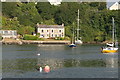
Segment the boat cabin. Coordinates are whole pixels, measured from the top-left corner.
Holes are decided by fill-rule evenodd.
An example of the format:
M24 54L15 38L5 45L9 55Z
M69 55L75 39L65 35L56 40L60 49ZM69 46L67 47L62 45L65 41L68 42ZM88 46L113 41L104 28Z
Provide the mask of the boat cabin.
M114 47L114 43L106 43L107 47Z

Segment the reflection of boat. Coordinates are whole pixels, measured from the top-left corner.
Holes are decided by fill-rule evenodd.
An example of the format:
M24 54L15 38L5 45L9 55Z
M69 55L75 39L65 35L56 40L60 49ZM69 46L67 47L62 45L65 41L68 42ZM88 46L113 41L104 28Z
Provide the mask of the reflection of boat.
M112 17L113 24L112 37L112 42L110 43L106 43L107 47L103 47L102 50L103 53L113 53L118 52L118 43L116 38L117 38L115 33L116 33L115 27L114 24L114 18Z
M78 24L77 28L78 26L77 31L77 36L75 42L75 44L82 44L83 43L81 39L81 37L79 37L79 29L80 31L79 26L79 19L80 21L79 16L79 8L78 10L78 19L77 20Z
M106 67L117 68L118 68L118 59L117 58L109 57L110 58L106 58Z
M75 47L77 46L73 43L68 46L70 47Z
M73 42L69 45L69 47L76 47L76 45L74 44L74 27L73 27L73 36L72 36L72 41L71 42ZM73 25L74 26L74 25Z

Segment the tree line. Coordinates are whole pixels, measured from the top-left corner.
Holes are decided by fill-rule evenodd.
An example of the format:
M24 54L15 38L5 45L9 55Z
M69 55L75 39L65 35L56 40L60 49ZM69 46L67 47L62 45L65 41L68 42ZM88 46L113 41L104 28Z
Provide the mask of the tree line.
M2 12L3 16L2 17L2 29L6 29L8 30L10 29L17 30L19 34L23 35L28 34L32 34L30 33L35 32L35 27L37 23L42 24L52 25L54 24L61 25L63 22L65 26L65 36L70 37L72 37L73 27L73 25L76 31L77 25L77 11L79 8L80 12L80 25L79 25L81 30L80 31L80 36L81 36L83 41L88 42L96 41L100 42L103 41L110 40L112 35L111 31L112 29L112 17L116 18L115 19L115 25L117 29L117 36L119 40L120 38L120 33L118 33L120 30L120 25L119 27L120 21L120 19L118 15L119 11L120 10L113 10L115 11L107 10L105 2L81 2L83 3L77 2L64 2L60 5L57 6L51 5L47 2L39 2L36 4L33 2L4 2L6 3L2 3Z

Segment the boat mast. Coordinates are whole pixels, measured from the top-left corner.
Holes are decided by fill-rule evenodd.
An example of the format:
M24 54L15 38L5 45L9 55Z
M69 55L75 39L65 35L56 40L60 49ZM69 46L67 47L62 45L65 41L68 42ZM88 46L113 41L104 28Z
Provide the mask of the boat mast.
M118 47L118 43L116 33L116 28L114 22L114 18L112 16L113 22L113 39L114 47Z
M114 36L115 38L114 32L115 34L114 29L114 18L112 16L113 27L112 34L113 44L114 42Z
M116 32L116 27L114 25L115 29L114 27L115 31L115 47L118 47L118 44Z
M74 22L73 24L73 33L72 40L72 44L74 44Z
M79 37L79 29L80 31L79 26L79 20L80 22L79 15L79 8L78 10L78 14L77 25L78 29L77 27L77 41Z

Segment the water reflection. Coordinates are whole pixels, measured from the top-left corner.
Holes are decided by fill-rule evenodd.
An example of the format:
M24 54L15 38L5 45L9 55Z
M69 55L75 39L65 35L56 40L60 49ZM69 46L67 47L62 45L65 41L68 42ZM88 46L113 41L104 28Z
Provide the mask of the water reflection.
M59 50L64 50L64 48L65 46L61 44L62 45L53 44L55 45L51 44L53 45L47 44L42 45L44 44L38 44L38 48L36 49L41 50L56 50L54 51Z
M117 68L118 64L117 59L113 58L107 58L106 60L102 59L92 60L85 60L71 59L63 59L65 60L59 59L42 59L38 58L38 63L36 63L44 67L45 65L49 65L50 66L52 70L61 68L76 67L107 67L111 68L109 67L113 68Z
M52 68L50 69L53 70L58 69L63 67L63 64L61 60L51 59L42 59L38 58L38 63L37 64L42 67L46 67L44 66L48 65Z
M106 67L114 68L118 68L118 58L113 57L115 56L111 56L108 58L106 58ZM113 55L114 55L114 54L113 53Z
M20 72L34 71L35 69L35 67L37 63L36 64L37 60L38 59L34 59L24 58L26 59L22 59L10 60L3 60L3 64L4 63L2 66L3 72L8 72L17 71L19 74L19 72L22 73Z
M106 63L106 67L114 68L118 68L118 53L111 53L106 55L108 56L105 61Z
M38 68L38 65L42 67L45 67L45 65L49 65L50 66L52 71L51 73L52 75L49 74L50 77L53 77L59 75L70 77L84 77L82 76L86 77L86 75L92 76L92 77L96 77L96 73L99 78L99 76L103 77L104 76L103 73L106 73L105 76L110 77L116 77L117 73L118 61L118 54L105 54L99 53L99 46L79 46L76 48L70 48L66 45L31 45L22 46L12 45L4 48L3 57L3 76L8 76L7 73L10 73L9 76L17 75L20 77L22 76L19 74L24 74L25 76L22 77L26 77L26 75L29 77L33 76L34 77L39 77L40 75L37 74L37 72L39 73L36 69L37 66ZM42 74L41 73L41 78L42 77L46 75ZM80 74L76 73L80 71ZM40 55L38 56L37 54L39 53ZM68 72L65 74L66 70ZM110 73L111 71L112 73L112 74ZM12 48L15 47L17 48ZM95 70L96 72L93 71ZM5 57L6 55L6 59ZM92 74L91 72L92 70ZM27 74L25 73L29 73ZM14 47L11 47L12 46ZM7 51L8 50L10 51ZM37 75L34 75L35 74ZM72 73L72 76L71 75Z
M30 58L32 59L28 58L23 59L9 60L3 60L3 63L6 63L4 64L3 65L3 71L7 71L9 72L11 70L16 70L14 69L18 70L27 71L35 70L36 65L38 65L38 64L43 67L46 65L49 65L51 68L53 70L61 68L74 67L102 67L117 68L118 66L118 59L110 56L111 57L109 57L105 59L88 60L70 59L46 59L48 58L44 59L41 59L41 57L35 58Z

